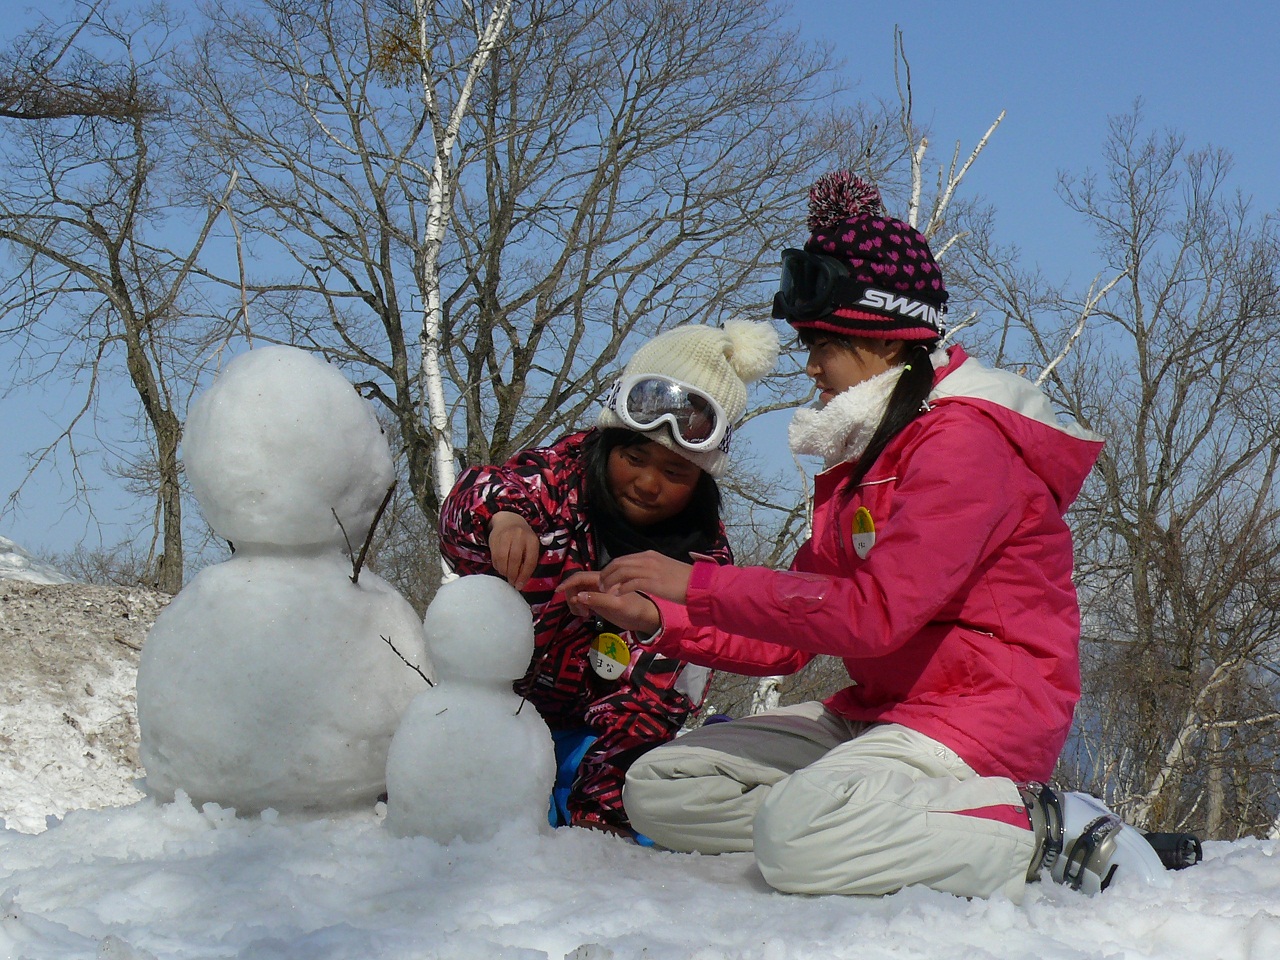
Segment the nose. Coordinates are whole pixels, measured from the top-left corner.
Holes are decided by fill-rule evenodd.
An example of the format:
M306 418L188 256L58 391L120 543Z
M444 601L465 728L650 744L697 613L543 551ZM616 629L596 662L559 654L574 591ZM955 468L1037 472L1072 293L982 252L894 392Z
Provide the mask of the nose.
M806 358L805 371L806 375L812 379L816 379L821 372L821 366L816 359L814 354L811 350Z
M661 477L657 470L649 469L643 469L635 476L634 485L638 491L652 497L657 495L661 489Z

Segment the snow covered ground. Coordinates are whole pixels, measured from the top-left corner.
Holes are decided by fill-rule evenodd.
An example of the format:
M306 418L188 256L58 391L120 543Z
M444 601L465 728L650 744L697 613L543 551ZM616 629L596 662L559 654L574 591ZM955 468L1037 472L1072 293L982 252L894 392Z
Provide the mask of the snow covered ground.
M476 844L396 837L385 827L383 806L341 816L277 815L242 817L213 804L197 809L182 795L169 805L141 798L132 784L114 800L86 781L76 810L61 797L56 806L19 777L4 780L0 811L8 811L7 828L0 832L0 960L192 960L543 960L864 960L933 958L1059 960L1166 958L1182 960L1274 960L1280 956L1280 843L1272 841L1207 842L1205 863L1170 875L1171 885L1162 889L1122 881L1095 899L1049 883L1036 884L1019 906L1005 900L969 901L917 888L880 899L779 895L764 884L749 855L702 857L645 849L615 837L581 830L535 831L510 823L491 840ZM25 766L36 771L56 761L53 730L44 756L39 738L23 743Z
M1092 899L1054 884L1038 884L1017 907L1007 900L969 901L915 888L884 898L803 897L780 894L767 889L748 855L702 857L653 851L604 834L564 829L543 835L511 829L480 845L392 837L376 811L337 818L237 817L212 805L199 812L181 798L164 807L147 800L122 808L75 812L38 835L0 832L0 956L16 958L252 958L256 960L422 959L489 960L644 958L652 960L952 958L1258 960L1280 958L1280 858L1275 840L1208 844L1206 862L1173 875L1171 888L1119 884Z

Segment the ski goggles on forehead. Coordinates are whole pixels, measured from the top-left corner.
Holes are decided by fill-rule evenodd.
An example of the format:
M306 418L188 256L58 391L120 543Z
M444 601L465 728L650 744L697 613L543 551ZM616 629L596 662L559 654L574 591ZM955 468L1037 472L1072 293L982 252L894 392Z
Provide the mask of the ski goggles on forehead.
M808 322L830 314L839 308L864 309L876 314L906 321L913 325L926 326L940 333L944 328L946 294L942 293L938 302L917 299L907 295L883 289L855 280L848 266L836 258L795 249L785 249L782 254L782 272L779 290L774 300L772 317L793 322Z
M649 374L638 374L621 378L615 383L605 400L605 407L614 411L625 426L639 432L649 432L664 424L668 425L676 443L692 452L706 452L718 448L728 453L732 430L725 413L717 401L702 390L671 378Z
M775 319L798 320L811 320L829 314L838 306L849 301L861 285L852 282L850 269L836 258L795 249L785 249L782 253L782 269L780 287L774 298L773 315Z

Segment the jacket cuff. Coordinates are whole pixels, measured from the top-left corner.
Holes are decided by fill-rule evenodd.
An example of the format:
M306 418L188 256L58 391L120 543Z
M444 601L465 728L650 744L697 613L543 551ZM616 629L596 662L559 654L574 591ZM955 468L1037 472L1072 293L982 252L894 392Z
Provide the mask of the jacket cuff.
M658 608L660 619L660 627L650 636L639 640L648 650L669 655L678 648L678 638L690 625L686 607L682 604L655 596L644 594Z
M687 590L685 609L688 623L705 626L712 624L712 601L715 595L713 587L716 576L722 568L718 563L698 561L694 566Z

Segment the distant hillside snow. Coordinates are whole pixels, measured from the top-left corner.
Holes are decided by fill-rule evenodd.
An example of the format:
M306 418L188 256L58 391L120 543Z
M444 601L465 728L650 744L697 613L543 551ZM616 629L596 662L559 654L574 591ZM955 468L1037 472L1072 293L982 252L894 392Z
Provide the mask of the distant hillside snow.
M72 579L54 568L35 559L23 548L7 538L0 535L0 580L10 579L43 584L72 583Z

